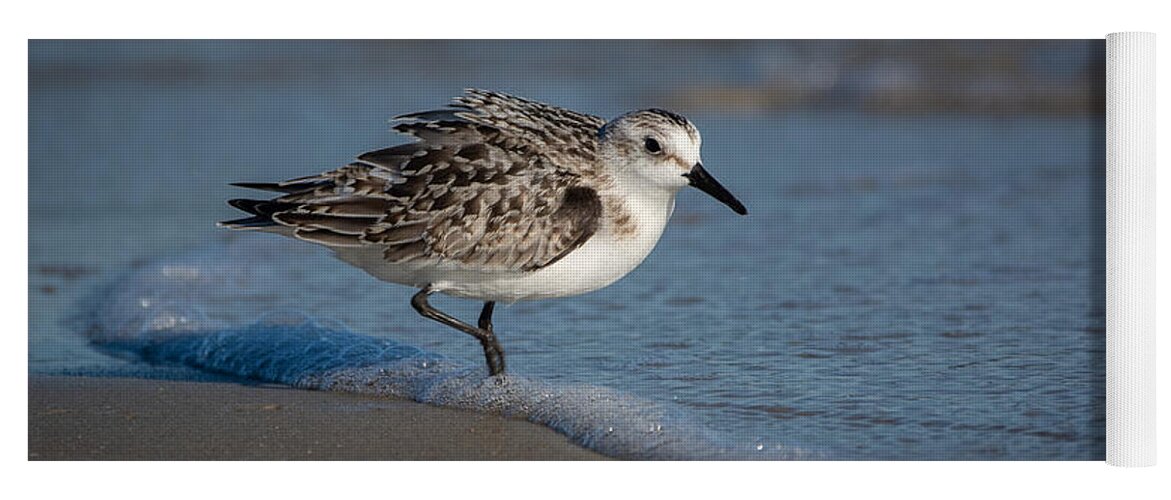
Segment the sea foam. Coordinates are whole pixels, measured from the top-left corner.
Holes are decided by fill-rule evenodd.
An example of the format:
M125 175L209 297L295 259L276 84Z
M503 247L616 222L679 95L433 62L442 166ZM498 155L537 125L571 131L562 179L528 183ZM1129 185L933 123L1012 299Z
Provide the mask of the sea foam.
M583 384L555 383L514 374L488 378L484 367L470 367L434 353L393 340L355 333L339 322L292 312L264 312L274 293L314 293L295 280L300 268L313 260L286 243L265 238L241 239L180 256L159 259L142 265L114 280L85 305L78 321L92 342L103 350L161 366L182 366L216 374L310 389L337 391L406 399L423 403L525 419L554 429L581 445L612 457L635 459L780 459L817 458L815 454L798 448L766 447L723 435L702 425L675 404L652 401L614 389Z

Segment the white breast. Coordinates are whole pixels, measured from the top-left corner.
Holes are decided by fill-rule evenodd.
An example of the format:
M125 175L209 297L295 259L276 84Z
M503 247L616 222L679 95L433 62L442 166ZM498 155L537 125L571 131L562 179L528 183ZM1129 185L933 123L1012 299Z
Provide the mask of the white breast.
M615 231L612 221L605 221L596 233L580 247L553 264L536 271L512 274L495 279L469 282L441 281L434 283L434 287L446 294L463 297L507 302L579 295L608 286L630 272L646 258L656 245L674 209L675 192L657 191L649 193L631 193L621 198L635 225L634 232Z

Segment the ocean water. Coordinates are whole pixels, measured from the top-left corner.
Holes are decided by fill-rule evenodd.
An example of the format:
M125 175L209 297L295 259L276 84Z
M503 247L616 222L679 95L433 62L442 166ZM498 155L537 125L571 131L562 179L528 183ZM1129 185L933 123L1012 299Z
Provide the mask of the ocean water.
M472 338L416 316L408 302L413 290L376 281L314 247L269 235L227 233L213 223L234 216L222 200L242 194L227 182L282 179L337 167L359 152L399 142L386 131L386 117L440 105L466 85L494 86L608 116L642 105L639 94L609 102L592 81L564 80L506 86L499 75L477 82L448 74L435 81L345 87L336 75L275 85L270 80L145 82L119 79L46 83L30 87L30 372L198 376L167 368L178 363L210 372L246 375L310 388L366 391L530 418L610 455L637 458L768 458L1029 460L1101 460L1105 454L1104 159L1102 117L1065 116L889 115L839 111L688 113L704 135L704 165L750 209L743 218L699 192L685 191L658 247L638 269L611 287L585 296L498 307L495 323L508 356L510 379L504 386L479 380L483 356ZM475 319L479 303L440 297L433 303L459 317Z

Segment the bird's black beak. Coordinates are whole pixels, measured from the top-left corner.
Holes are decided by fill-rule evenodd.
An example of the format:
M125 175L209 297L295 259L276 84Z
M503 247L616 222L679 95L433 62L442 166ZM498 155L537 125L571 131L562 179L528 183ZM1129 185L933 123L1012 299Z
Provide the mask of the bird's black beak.
M742 215L746 215L747 211L744 205L739 201L703 168L702 164L697 163L689 172L682 175L688 179L690 186L697 188L723 203L729 207L738 214Z

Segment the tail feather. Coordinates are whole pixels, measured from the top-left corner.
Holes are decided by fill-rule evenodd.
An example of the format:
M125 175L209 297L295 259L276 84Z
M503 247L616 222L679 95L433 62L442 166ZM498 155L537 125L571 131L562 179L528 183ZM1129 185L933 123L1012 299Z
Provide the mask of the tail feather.
M233 186L287 194L292 194L301 193L331 184L331 181L315 177L304 178L278 183L239 182L229 184Z
M271 218L256 216L219 222L218 221L217 226L233 229L247 229L269 227L276 225Z
M272 216L279 212L295 208L296 204L271 200L239 199L230 199L227 203L237 209L252 215L251 217L220 222L221 226L238 229L265 227L277 225Z

